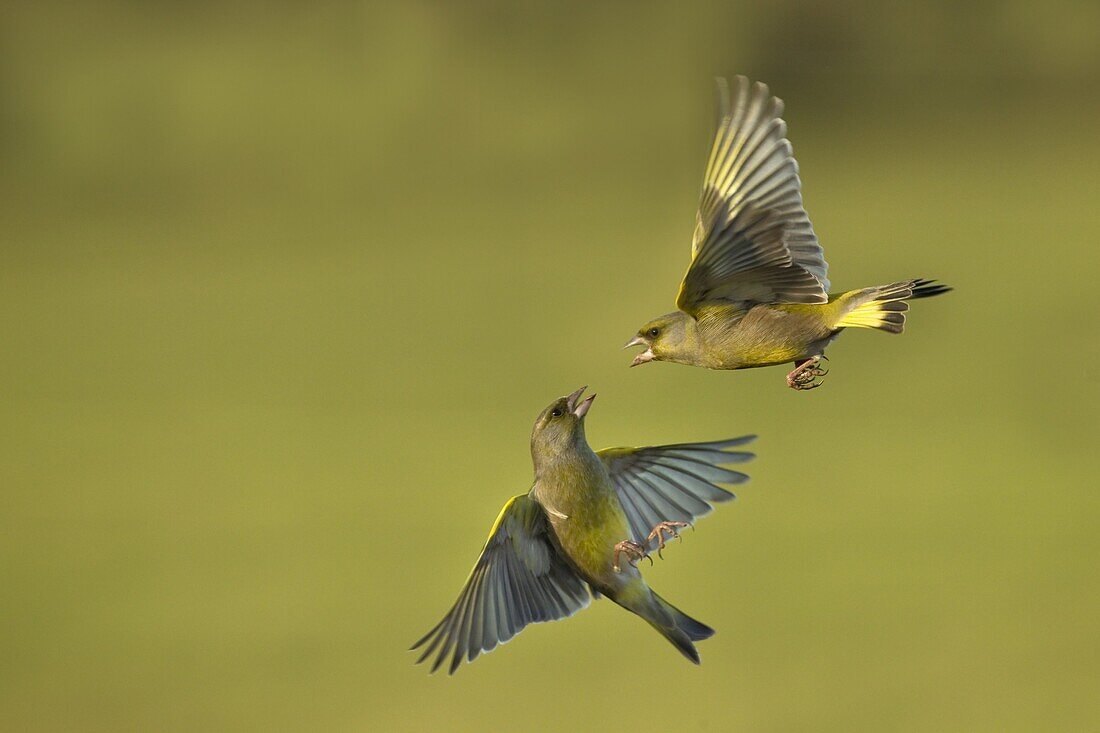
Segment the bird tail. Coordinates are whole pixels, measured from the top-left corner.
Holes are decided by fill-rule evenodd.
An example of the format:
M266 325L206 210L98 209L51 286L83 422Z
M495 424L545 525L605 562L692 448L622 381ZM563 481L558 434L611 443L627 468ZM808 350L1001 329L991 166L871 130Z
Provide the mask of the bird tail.
M650 604L637 612L668 640L687 658L695 664L700 664L700 657L693 642L706 639L714 635L715 630L703 623L690 617L651 591Z
M914 279L847 292L834 299L837 315L833 329L852 327L877 329L897 334L903 331L907 312L909 308L908 300L930 297L948 292L951 288L931 280Z

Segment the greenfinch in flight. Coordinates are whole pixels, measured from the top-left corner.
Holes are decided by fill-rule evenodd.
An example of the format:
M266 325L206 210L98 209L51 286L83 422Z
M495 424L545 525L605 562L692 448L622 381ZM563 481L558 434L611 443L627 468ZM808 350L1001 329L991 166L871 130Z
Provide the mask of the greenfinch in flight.
M625 347L645 346L630 366L659 360L725 370L760 367L793 362L794 368L787 376L787 385L797 390L814 389L826 372L820 365L826 348L844 328L869 328L901 334L909 300L933 296L951 289L928 280L914 279L839 293L829 293L828 266L803 204L798 169L786 131L781 100L770 95L767 85L737 76L732 94L724 80L719 80L719 123L707 166L693 238L691 262L682 282L676 303L678 310L645 323Z
M510 498L495 521L479 557L452 608L412 649L424 648L418 663L434 656L431 672L447 663L452 674L464 660L469 661L511 639L528 624L567 618L602 595L644 619L693 663L700 663L694 642L711 637L713 629L681 612L650 589L635 563L662 547L683 528L712 510L713 504L733 499L734 495L716 484L740 484L749 476L721 466L750 460L754 454L729 450L752 441L755 435L713 442L593 451L585 438L584 421L596 395L582 399L585 387L548 405L536 419L530 440L535 482L528 493Z

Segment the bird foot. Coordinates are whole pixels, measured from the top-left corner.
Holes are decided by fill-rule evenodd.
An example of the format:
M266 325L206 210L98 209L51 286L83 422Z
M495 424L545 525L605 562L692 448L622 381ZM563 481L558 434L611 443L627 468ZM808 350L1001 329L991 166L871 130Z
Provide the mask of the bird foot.
M656 539L658 544L657 551L659 558L663 559L661 552L665 546L665 538L664 533L668 533L668 539L672 539L673 537L682 542L682 537L679 535L678 528L691 526L693 530L694 526L687 522L673 521L662 521L657 524L647 537L647 543Z
M815 381L825 376L829 371L819 367L822 356L814 356L796 363L796 368L789 373L786 378L789 387L798 391L807 391L820 387L823 381Z
M649 559L652 565L652 559L649 555L645 547L631 540L623 540L615 545L614 549L613 564L613 570L617 573L621 572L619 561L620 554L625 554L631 566L636 567L637 561L643 558Z

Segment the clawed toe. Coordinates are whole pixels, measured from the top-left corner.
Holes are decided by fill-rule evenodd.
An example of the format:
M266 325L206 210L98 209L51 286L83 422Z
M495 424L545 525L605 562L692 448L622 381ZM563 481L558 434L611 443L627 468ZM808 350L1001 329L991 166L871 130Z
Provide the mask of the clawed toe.
M632 567L636 567L637 561L643 558L649 559L651 563L653 562L646 549L638 543L631 540L623 540L615 545L613 559L613 570L617 573L621 572L621 567L619 563L619 558L620 554L626 554L629 563Z
M824 369L819 366L822 356L816 356L797 363L796 368L787 375L787 383L789 387L798 391L808 391L821 386L822 382L818 381L828 374L828 370Z
M619 555L625 555L632 567L636 567L637 561L643 558L649 559L653 563L647 545L656 539L658 557L663 559L662 551L666 545L666 540L674 538L682 542L682 538L679 533L679 528L690 527L694 530L694 526L689 522L668 520L659 522L648 535L645 545L629 540L623 540L615 545L613 559L613 570L617 573L622 571L619 562Z
M674 537L682 543L682 538L679 534L678 529L684 527L689 527L695 528L689 522L673 521L662 521L656 525L647 538L647 543L656 539L658 544L657 551L659 559L663 559L662 551L665 546L665 538L664 533L668 533L670 539Z

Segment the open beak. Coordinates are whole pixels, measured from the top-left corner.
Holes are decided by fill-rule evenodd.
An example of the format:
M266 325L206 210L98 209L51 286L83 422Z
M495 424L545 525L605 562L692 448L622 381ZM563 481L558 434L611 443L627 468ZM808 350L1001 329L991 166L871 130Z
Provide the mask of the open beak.
M578 418L584 418L588 412L596 396L595 393L583 400L579 400L588 387L584 386L567 397L567 405L569 410Z
M646 350L635 357L630 366L633 367L653 360L656 358L652 351L652 349L640 335L636 335L629 341L625 344L623 348L629 348L633 346L647 346Z

